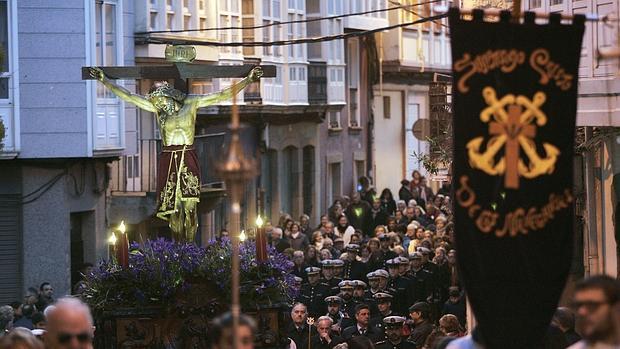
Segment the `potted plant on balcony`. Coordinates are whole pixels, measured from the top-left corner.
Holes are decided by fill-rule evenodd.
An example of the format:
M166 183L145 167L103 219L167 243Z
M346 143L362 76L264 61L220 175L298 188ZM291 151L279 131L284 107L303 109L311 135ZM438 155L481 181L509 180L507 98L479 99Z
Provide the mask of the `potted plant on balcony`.
M230 299L231 256L232 252L230 241L210 241L204 249L193 244L181 243L163 239L149 240L142 244L132 244L129 259L129 268L123 268L113 259L101 262L90 275L86 276L86 285L82 297L94 310L97 330L96 337L97 347L106 348L126 347L131 348L152 348L173 346L177 348L205 347L211 319L227 310ZM256 263L254 242L246 242L240 246L241 254L240 278L243 310L257 317L261 326L271 332L270 340L278 339L278 333L285 326L278 326L284 318L281 309L292 300L297 290L293 289L292 263L283 255L271 249L266 263ZM258 347L270 347L265 343L259 343Z

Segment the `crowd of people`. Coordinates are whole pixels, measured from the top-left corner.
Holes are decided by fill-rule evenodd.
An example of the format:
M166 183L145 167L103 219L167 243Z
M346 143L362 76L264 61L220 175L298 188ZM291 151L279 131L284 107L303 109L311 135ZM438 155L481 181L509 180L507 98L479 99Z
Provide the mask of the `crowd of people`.
M286 349L439 349L486 348L475 331L467 328L466 301L457 270L449 184L444 184L436 193L428 187L424 178L416 170L410 180L403 180L397 198L386 188L378 196L367 178L361 178L356 192L335 201L316 227L311 227L309 217L303 214L297 222L285 214L274 224L266 223L266 231L270 245L290 258L294 265L297 295L290 309L290 322L286 331ZM0 348L41 349L91 349L94 337L93 321L88 307L77 298L64 297L56 301L52 285L46 281L37 289L29 287L23 301L0 307ZM558 308L541 349L555 349L620 348L620 282L605 276L596 276L577 284L572 308ZM232 320L228 313L213 321L209 335L211 349L230 349L233 341ZM242 315L236 332L242 349L253 349L257 328L252 318ZM575 315L581 322L579 335L575 329ZM74 288L74 293L79 294L83 285L81 281ZM91 265L84 265L83 275L87 274Z
M304 215L297 221L285 213L275 224L267 223L266 232L271 245L280 252L288 255L293 262L299 292L291 312L292 321L288 333L297 348L329 348L360 335L367 337L380 348L431 348L444 337L460 337L466 333L466 305L456 266L450 193L450 184L445 184L435 193L420 173L415 171L410 179L403 180L397 197L387 188L378 193L365 177L360 178L357 190L350 196L339 197L321 218L318 227L310 226L308 216ZM316 319L312 330L308 330L307 317Z

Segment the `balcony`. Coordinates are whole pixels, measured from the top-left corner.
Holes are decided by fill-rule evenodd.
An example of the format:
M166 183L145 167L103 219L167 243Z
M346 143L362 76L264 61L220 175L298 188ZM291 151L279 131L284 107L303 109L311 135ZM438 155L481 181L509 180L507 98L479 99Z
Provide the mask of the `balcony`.
M327 65L324 63L312 62L308 67L308 100L309 104L327 104Z
M158 155L161 150L161 140L151 139L138 140L138 154L122 156L121 159L113 164L113 170L112 179L110 185L112 195L136 195L140 193L156 192L157 188L157 177Z

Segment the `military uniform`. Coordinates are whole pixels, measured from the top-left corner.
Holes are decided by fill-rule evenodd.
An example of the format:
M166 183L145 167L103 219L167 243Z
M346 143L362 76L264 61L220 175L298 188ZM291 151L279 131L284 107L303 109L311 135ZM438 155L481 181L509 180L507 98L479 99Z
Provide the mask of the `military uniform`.
M408 340L401 340L401 342L397 344L395 344L388 340L386 340L375 343L375 348L378 349L415 349L417 348L415 343L411 342Z
M396 343L391 341L388 334L386 339L375 343L375 347L378 349L416 349L416 344L407 340L402 340L402 330L404 323L406 319L404 317L396 316L388 316L383 319L384 328L387 330L392 330L391 335L397 335L398 338L391 338L396 339Z
M388 289L392 289L395 290L394 299L392 303L392 308L401 313L406 313L408 306L412 304L411 300L411 296L409 292L411 288L411 283L410 279L402 276L398 276L393 278L391 276L387 285ZM386 264L389 269L400 268L400 261L393 259L387 261Z
M377 305L377 310L375 314L371 313L372 317L370 319L370 325L379 329L384 334L384 324L383 320L387 317L396 315L391 308L391 305L387 313L385 314L380 313ZM379 304L389 302L393 302L393 295L384 292L380 292L374 295L375 300L375 304Z
M346 261L344 264L343 275L343 279L348 280L366 280L366 273L367 273L365 264L356 260L351 261ZM348 244L345 249L347 253L351 253L357 256L359 253L360 247L356 244Z
M309 283L303 283L298 297L298 301L306 305L308 309L309 316L314 317L324 313L327 311L324 299L328 296L330 292L329 287L325 284L319 282L313 285ZM321 269L314 267L305 268L309 276L315 275L319 273Z

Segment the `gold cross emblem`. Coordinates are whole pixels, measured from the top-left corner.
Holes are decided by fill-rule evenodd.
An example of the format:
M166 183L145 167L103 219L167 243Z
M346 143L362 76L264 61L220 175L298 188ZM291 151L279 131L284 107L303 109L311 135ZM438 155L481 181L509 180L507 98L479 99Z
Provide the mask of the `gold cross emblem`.
M554 145L547 143L542 143L547 157L542 158L538 155L535 140L537 126L544 126L547 121L547 117L540 108L547 98L543 92L537 92L531 100L524 96L508 94L497 100L496 91L491 87L485 87L483 91L483 96L488 106L480 114L481 121L489 124L489 132L491 139L487 142L485 151L481 152L481 146L484 141L484 137L477 137L469 141L466 145L468 152L470 166L475 169L479 169L490 175L504 175L504 187L511 189L519 189L519 176L530 179L545 174L550 174L554 172L554 166L560 151ZM502 158L499 153L502 148L505 150ZM521 149L526 156L521 158Z

